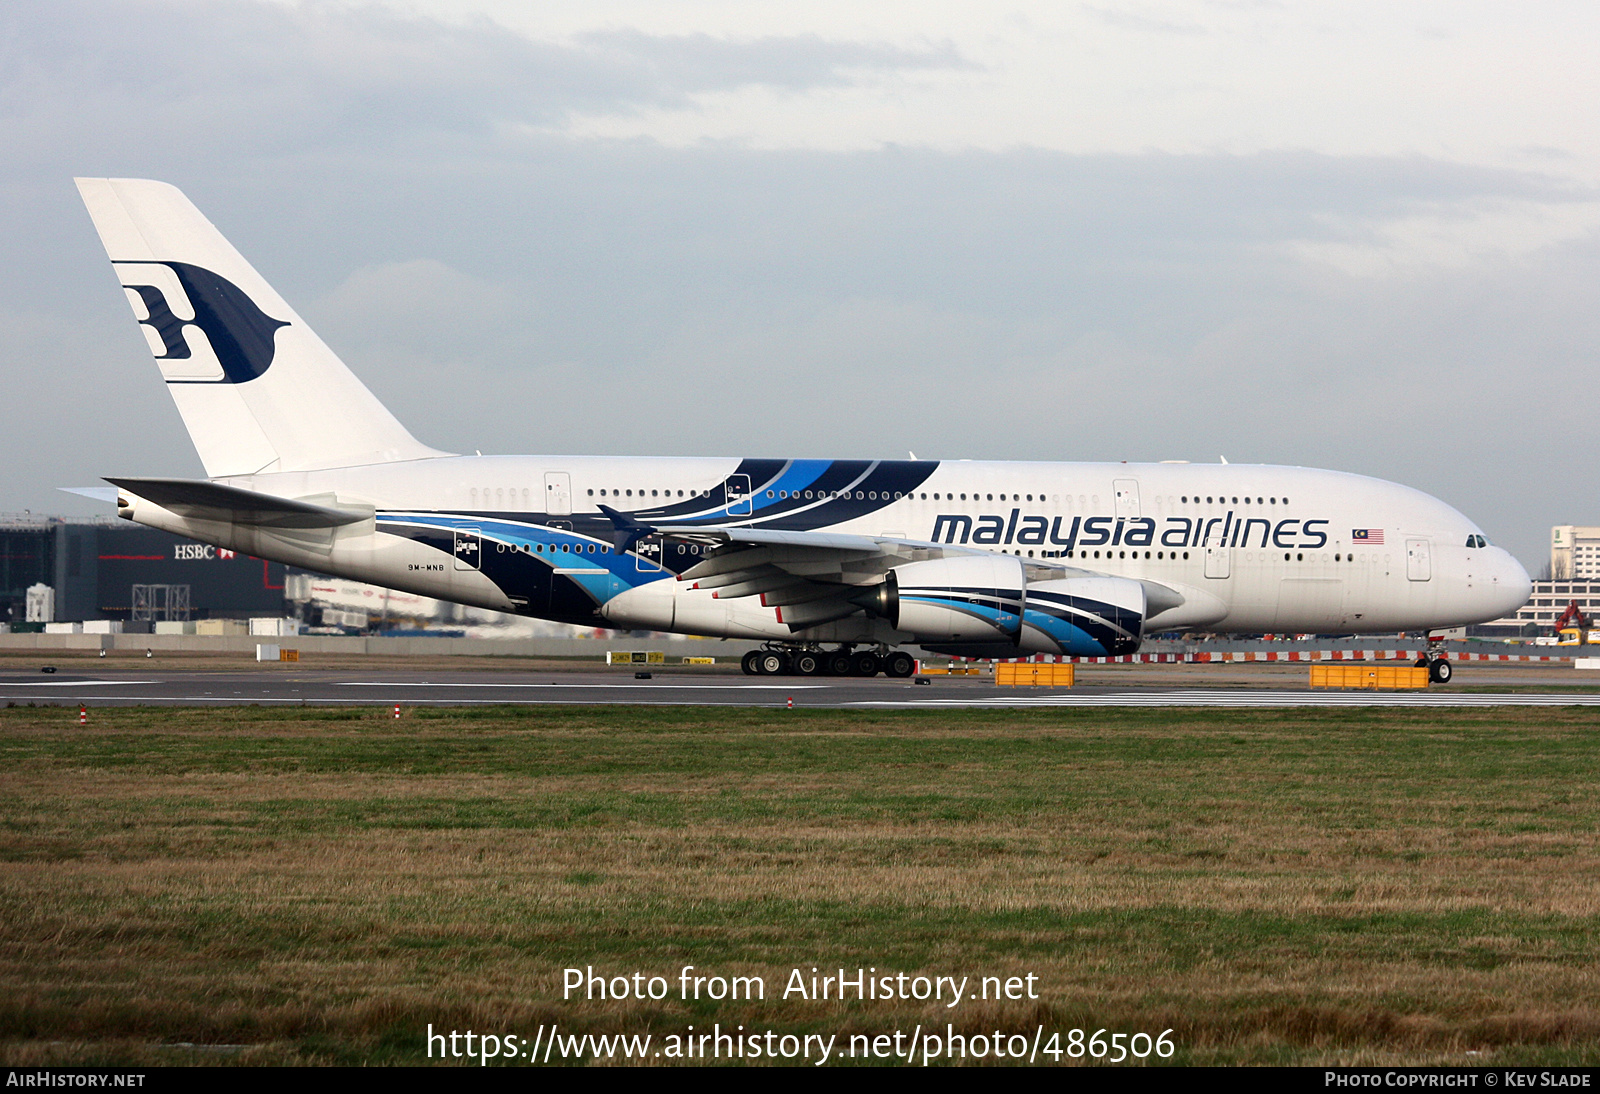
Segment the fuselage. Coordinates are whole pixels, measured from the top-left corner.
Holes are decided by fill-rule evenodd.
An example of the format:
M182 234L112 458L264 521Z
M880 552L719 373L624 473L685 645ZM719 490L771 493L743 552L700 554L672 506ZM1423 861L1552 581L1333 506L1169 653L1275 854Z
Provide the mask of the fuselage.
M1358 475L1304 468L1252 465L475 456L440 458L217 480L267 494L373 508L372 522L318 534L199 526L148 506L133 518L308 568L463 603L573 623L750 638L892 643L905 638L867 612L800 631L758 595L729 598L675 579L704 558L705 547L673 534L648 536L619 554L605 505L647 525L843 533L1004 554L1022 560L1031 581L1062 569L1139 580L1175 590L1183 602L1170 608L1153 601L1145 631L1367 633L1452 627L1500 618L1525 603L1530 584L1523 568L1453 507L1414 489Z

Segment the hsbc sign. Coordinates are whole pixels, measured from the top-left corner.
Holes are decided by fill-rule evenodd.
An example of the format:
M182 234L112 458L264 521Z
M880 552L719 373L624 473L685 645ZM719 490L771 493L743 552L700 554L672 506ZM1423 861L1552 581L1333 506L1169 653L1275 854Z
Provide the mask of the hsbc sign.
M228 560L236 557L236 552L229 550L216 548L210 545L194 543L174 544L174 560L180 561L191 560Z

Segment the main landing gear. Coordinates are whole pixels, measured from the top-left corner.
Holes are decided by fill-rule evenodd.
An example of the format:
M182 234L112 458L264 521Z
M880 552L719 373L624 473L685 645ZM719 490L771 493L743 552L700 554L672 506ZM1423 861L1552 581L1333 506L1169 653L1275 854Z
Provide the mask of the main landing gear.
M1416 660L1415 667L1425 667L1429 669L1429 680L1434 683L1449 683L1453 676L1453 665L1448 659L1448 655L1442 638L1430 637L1426 638L1428 645L1424 655Z
M890 677L908 678L915 673L915 661L910 654L897 650L857 650L846 645L827 652L819 648L773 646L747 653L742 660L742 671L748 675L798 675L872 677L881 672Z

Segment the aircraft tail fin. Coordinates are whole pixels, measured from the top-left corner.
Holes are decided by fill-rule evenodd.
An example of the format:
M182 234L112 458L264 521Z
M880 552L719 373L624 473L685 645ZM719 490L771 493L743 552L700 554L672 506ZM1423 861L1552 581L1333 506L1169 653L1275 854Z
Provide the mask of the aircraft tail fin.
M78 188L208 475L213 478L267 472L313 470L445 455L418 442L176 187L161 182L135 179L76 179Z

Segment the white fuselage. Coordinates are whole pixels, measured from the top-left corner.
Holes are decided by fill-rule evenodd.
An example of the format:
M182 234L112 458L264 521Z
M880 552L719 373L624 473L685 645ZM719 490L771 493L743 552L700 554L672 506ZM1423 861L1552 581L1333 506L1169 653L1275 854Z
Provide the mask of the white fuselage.
M610 523L597 506L674 523L834 532L993 551L1023 559L1032 574L1059 567L1157 583L1179 592L1184 604L1150 616L1147 631L1183 629L1217 632L1377 632L1445 628L1500 618L1526 602L1528 575L1506 551L1488 545L1477 525L1439 500L1404 486L1351 474L1281 466L918 461L914 462L740 461L729 458L451 457L218 480L267 494L373 508L375 520L335 532L299 533L190 521L143 502L134 519L291 564L481 607L605 625L745 637L894 642L891 628L864 615L797 634L756 597L720 600L672 577L699 560L697 548L666 540L624 560L611 548ZM495 551L544 560L548 548L553 581L575 583L586 595L531 603L515 582L494 577ZM464 529L482 537L483 565L466 565L447 549L449 535ZM438 530L446 539L396 535L400 527Z

